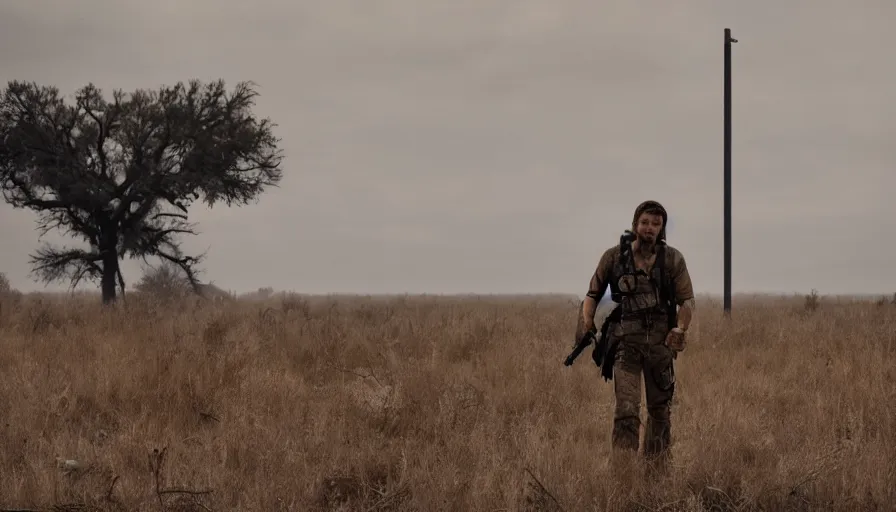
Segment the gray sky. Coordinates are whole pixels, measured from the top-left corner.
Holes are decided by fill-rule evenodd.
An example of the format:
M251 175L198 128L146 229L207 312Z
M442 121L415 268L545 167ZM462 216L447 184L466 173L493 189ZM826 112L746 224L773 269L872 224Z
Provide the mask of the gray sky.
M896 2L884 0L601 2L578 0L329 1L209 0L139 2L12 0L0 3L0 77L57 85L68 95L91 80L105 90L153 87L193 78L257 81L261 90L256 112L275 121L285 154L283 183L249 207L193 212L201 233L184 246L209 253L203 277L229 290L248 291L264 286L311 293L344 292L374 293L553 292L583 294L599 256L629 224L634 207L644 199L660 200L670 212L669 242L684 252L698 293L721 294L723 281L722 206L722 40L725 26L733 29L734 106L733 283L734 292L894 293L896 280L890 264L896 247L896 216L886 197L895 189L896 75L891 27L896 19ZM44 288L28 278L27 255L38 246L33 213L0 205L0 268L22 291ZM131 284L139 278L139 265L128 261L125 276Z

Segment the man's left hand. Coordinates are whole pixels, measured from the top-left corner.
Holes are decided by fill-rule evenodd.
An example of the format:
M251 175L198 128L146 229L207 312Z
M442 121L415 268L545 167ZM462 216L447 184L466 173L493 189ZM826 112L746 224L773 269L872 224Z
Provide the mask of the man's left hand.
M675 326L668 334L665 341L666 346L676 352L680 352L684 350L686 346L685 332L681 329Z

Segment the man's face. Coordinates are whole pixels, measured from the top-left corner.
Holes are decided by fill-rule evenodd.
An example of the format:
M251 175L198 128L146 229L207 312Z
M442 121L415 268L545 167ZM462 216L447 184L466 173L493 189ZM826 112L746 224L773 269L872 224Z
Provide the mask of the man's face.
M647 243L655 243L663 227L663 220L661 215L650 213L644 213L640 215L637 223L635 232L639 239L640 240Z

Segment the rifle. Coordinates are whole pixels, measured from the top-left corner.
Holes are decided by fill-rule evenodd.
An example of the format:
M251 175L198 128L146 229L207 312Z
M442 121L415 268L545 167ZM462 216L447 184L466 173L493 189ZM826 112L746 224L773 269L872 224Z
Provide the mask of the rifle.
M595 340L596 331L592 329L586 332L577 342L574 346L572 351L566 358L564 362L565 367L573 364L574 360L581 354L581 352Z
M609 372L612 372L612 366L615 353L615 344L612 346L608 346L608 332L611 325L619 320L621 315L621 310L620 306L616 306L612 312L606 316L601 326L598 341L596 330L592 329L585 333L581 339L577 341L573 349L564 362L564 366L570 366L581 353L586 348L593 342L595 342L595 346L592 353L592 361L606 373L606 365L610 366Z

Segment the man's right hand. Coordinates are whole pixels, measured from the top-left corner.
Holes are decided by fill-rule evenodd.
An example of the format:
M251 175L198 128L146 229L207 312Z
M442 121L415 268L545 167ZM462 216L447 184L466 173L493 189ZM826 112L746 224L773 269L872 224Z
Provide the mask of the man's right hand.
M594 318L597 308L597 302L593 299L586 296L582 303L581 318L584 327L584 331L594 330L595 325Z
M593 330L593 321L589 327L589 325L580 321L576 330L575 337L576 342L582 340L586 333Z

